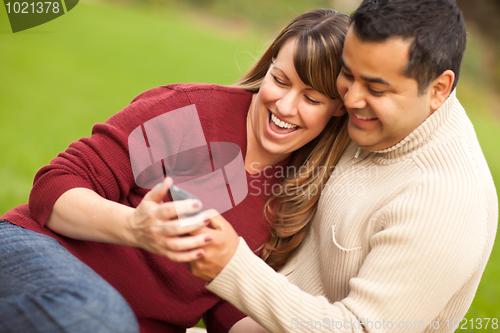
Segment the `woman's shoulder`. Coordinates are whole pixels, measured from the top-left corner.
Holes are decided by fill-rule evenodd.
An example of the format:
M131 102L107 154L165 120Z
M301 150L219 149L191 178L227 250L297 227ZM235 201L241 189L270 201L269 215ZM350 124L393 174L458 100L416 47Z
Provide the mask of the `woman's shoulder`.
M211 118L214 114L223 115L238 113L246 117L246 115L254 93L238 88L213 84L189 83L187 84L174 84L166 85L151 89L142 93L133 100L129 107L133 109L133 113L144 115L145 118L150 118L191 105L194 105L200 117L206 117Z
M185 83L183 84L174 84L163 86L168 89L172 89L186 92L187 93L202 93L209 92L226 94L247 95L251 95L252 93L243 89L234 87L215 84L199 83Z
M161 100L167 98L195 99L200 98L232 98L230 97L239 98L249 98L252 94L251 92L238 88L214 84L198 83L180 83L178 84L170 84L150 89L138 95L132 102L157 100Z
M171 84L158 87L147 90L135 97L130 104L107 120L107 124L125 127L130 130L143 123L164 114L192 105L196 108L200 117L205 118L211 118L215 113L220 114L226 114L229 112L236 112L245 115L252 98L252 93L239 88L225 86L213 84L190 83L188 84Z

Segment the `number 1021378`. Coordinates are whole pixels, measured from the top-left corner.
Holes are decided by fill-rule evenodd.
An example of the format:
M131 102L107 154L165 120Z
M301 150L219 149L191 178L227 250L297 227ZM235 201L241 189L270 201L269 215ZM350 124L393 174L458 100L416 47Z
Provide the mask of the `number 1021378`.
M59 13L61 10L59 2L52 2L32 2L31 3L25 2L9 2L5 3L6 8L8 14L12 13L21 14L40 14L55 13Z
M497 330L499 327L498 318L470 318L472 319L463 318L461 319L455 318L453 319L448 319L444 320L444 324L449 330L449 328L465 330L479 330L483 329L488 330Z

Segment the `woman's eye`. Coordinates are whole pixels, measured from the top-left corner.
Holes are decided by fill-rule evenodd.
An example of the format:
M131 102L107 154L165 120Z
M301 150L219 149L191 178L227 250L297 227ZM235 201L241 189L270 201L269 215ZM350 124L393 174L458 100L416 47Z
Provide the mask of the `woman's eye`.
M310 98L311 97L305 96L308 101L312 104L316 105L320 104L320 102Z
M276 84L280 86L286 86L286 84L277 77L275 76L273 76L273 78Z

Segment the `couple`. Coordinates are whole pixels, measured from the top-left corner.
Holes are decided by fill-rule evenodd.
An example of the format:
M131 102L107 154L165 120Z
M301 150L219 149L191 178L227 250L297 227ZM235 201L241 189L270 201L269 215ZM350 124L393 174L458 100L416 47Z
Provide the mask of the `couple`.
M493 245L498 214L495 188L473 129L454 94L466 37L462 15L452 0L364 0L350 21L346 15L329 10L316 10L297 17L282 32L249 73L232 88L209 85L171 85L147 91L104 124L95 125L92 136L74 143L37 174L29 203L6 213L0 226L1 244L0 330L137 331L136 317L143 332L183 332L203 315L209 332L247 332L264 329L271 332L300 331L454 331L453 324L462 318L471 303ZM150 191L137 186L130 161L128 138L138 126L148 135L146 122L158 116L194 104L207 142L235 142L241 149L248 180L255 180L264 190L266 177L282 166L308 166L303 171L272 182L295 191L270 196L247 196L242 202L221 215L203 213L190 219L201 221L186 227L175 227L176 216L198 212L202 203L193 199L163 204L171 179ZM262 208L272 223L270 235ZM322 186L321 196L314 188L313 184Z

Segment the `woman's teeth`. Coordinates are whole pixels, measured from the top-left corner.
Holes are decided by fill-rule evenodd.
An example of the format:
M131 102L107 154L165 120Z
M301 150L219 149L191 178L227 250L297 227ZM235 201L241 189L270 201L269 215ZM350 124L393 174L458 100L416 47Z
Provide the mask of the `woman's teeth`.
M293 125L285 122L284 121L280 121L275 115L271 113L271 119L277 126L281 128L285 128L289 129L297 127L297 125Z

